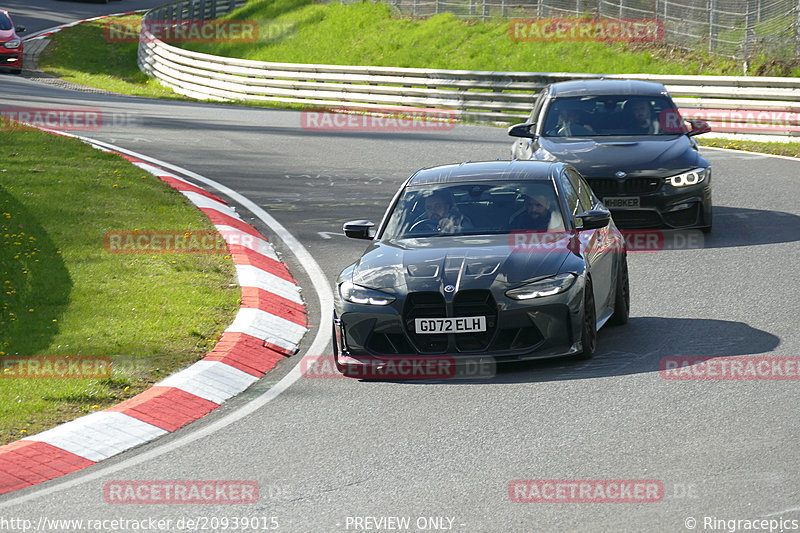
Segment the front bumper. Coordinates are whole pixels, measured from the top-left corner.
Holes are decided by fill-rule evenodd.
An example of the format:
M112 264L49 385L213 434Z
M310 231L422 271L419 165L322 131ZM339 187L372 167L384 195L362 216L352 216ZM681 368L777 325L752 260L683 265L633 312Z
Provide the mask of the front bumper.
M337 356L337 364L360 365L375 365L376 357L417 360L421 358L433 360L444 357L456 364L466 364L488 358L495 362L509 362L577 354L582 348L580 344L584 279L580 277L569 289L560 294L524 301L514 300L493 291L496 315L487 317L487 333L436 334L424 335L414 333L414 322L406 305L407 297L386 306L355 305L338 299L334 319L334 340ZM444 316L461 316L449 312Z
M609 192L600 187L594 191L601 201L608 198L639 197L639 208L610 208L615 224L621 229L644 228L663 228L680 229L699 228L709 226L711 206L712 206L710 173L703 182L694 186L674 187L664 182L653 192L628 193L624 192ZM593 180L589 178L588 183L594 188ZM610 180L600 180L605 183Z
M0 68L7 68L22 69L22 59L23 53L21 47L20 49L11 51L0 47Z

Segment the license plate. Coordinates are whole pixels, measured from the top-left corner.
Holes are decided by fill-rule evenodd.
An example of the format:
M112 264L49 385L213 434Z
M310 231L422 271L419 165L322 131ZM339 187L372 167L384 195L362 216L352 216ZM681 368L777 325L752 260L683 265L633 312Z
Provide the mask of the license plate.
M486 319L483 315L473 317L441 318L419 318L415 319L415 330L417 334L434 334L484 332L486 331Z
M640 197L608 197L603 199L603 203L608 209L631 208L640 208Z

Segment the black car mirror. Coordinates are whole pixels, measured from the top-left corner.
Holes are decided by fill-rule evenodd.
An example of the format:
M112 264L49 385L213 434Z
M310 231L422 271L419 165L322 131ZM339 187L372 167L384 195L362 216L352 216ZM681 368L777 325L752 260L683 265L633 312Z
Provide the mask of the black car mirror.
M350 238L361 239L372 239L374 235L373 231L374 223L367 220L357 220L344 223L343 228L346 236Z
M15 30L18 33L22 33L26 31L26 27L24 26L17 26L16 25Z
M710 132L712 131L710 126L705 120L697 119L689 119L686 121L690 124L691 128L687 135L692 136Z
M586 230L602 228L608 225L611 219L610 212L597 209L593 209L576 215L576 218L583 223L577 228L580 230Z
M528 138L534 138L537 136L530 130L536 125L532 123L526 122L527 123L522 123L511 126L508 129L508 135L510 136Z

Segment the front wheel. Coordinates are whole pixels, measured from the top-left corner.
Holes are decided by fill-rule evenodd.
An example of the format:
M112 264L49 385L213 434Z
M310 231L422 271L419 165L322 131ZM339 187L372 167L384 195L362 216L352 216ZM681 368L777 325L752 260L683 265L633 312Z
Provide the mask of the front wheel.
M592 287L591 282L587 279L584 292L583 317L581 335L582 351L575 358L584 360L592 358L596 349L597 334L596 323L596 314Z

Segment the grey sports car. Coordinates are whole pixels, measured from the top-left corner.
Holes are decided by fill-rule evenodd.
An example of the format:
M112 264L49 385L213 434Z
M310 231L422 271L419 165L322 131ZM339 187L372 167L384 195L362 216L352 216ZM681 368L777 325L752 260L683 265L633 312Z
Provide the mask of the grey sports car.
M343 224L346 236L372 241L358 260L343 270L336 281L333 324L335 365L342 373L366 377L352 370L385 358L414 360L446 356L454 361L481 356L500 362L569 355L588 358L595 352L597 330L607 322L622 324L628 320L629 288L624 242L605 208L578 172L566 163L532 161L492 161L443 166L419 170L400 187L378 228L368 220L353 221Z

